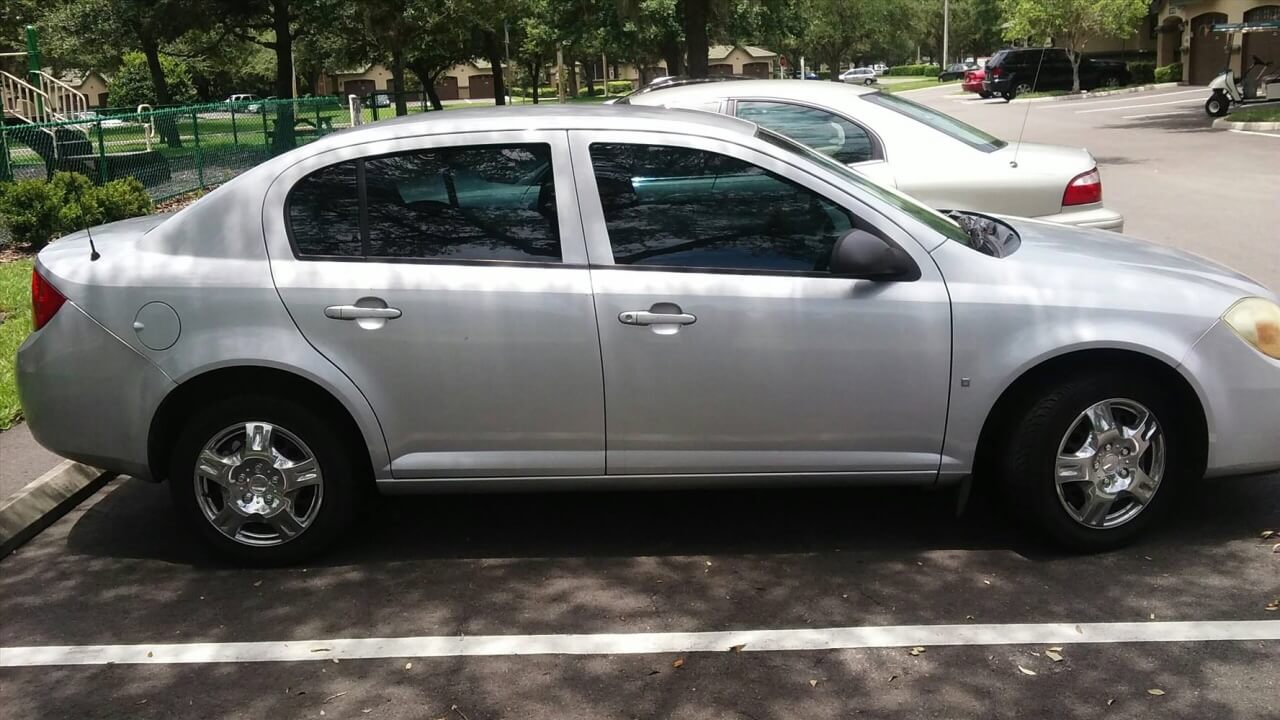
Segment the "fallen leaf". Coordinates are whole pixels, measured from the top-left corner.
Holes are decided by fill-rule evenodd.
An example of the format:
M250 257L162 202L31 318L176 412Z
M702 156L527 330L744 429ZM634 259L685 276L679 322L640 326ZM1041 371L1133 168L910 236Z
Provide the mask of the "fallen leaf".
M1166 694L1162 689L1156 688L1152 688L1147 690L1148 694L1155 696L1162 696Z
M404 667L406 671L412 668L412 662L407 662Z
M141 699L134 704L138 705L142 705L147 703L149 699Z
M1054 650L1050 649L1045 651L1045 656L1055 662L1060 662L1063 660L1063 656L1058 652Z
M971 615L966 615L966 619L969 620L974 620L975 618L975 616Z
M989 580L983 580L984 584L989 585L991 585L991 581Z
M652 670L647 674L650 676L660 674L660 670Z
M1151 613L1149 617L1150 617L1151 620L1155 620L1156 618L1156 617L1154 613Z
M362 714L368 714L372 712L372 708L365 708L361 710Z
M1273 545L1272 552L1275 553L1280 553L1280 543L1276 543L1278 544Z
M1274 530L1265 530L1260 534L1261 539L1268 539L1276 536L1278 533Z
M736 653L741 652L745 648L746 644L741 644L735 645L730 647L729 650Z
M339 664L340 662L340 660L339 659L335 657L336 658L332 658L332 662L335 664Z
M912 656L918 656L926 652L927 648L920 646L910 648L909 653Z
M255 587L259 587L261 586L263 581L259 580L253 583L254 588Z
M1280 600L1276 600L1268 603L1264 608L1267 611L1275 611L1280 610Z
M705 564L708 566L712 566L712 562L707 560Z
M895 675L891 675L889 679L888 680L890 683L894 681L898 677L895 673Z
M1114 704L1115 700L1114 698L1109 698L1106 703L1108 707Z
M320 648L315 648L309 651L313 653L324 652L330 652L332 648L322 647Z
M1018 669L1024 674L1030 676L1034 676L1038 674L1034 671L1026 668L1018 664Z
M348 694L349 691L343 691L338 693L337 693L328 697L324 699L323 703L328 703L333 700Z
M152 651L148 651L147 653L147 657L149 658L154 657L154 655Z
M811 687L811 688L816 687L817 683L819 682L815 679L811 679L808 681Z
M677 669L680 668L684 665L684 660L685 659L681 658L676 660L672 663L672 667Z
M319 713L320 716L325 716L326 714L327 713L323 710L320 710Z

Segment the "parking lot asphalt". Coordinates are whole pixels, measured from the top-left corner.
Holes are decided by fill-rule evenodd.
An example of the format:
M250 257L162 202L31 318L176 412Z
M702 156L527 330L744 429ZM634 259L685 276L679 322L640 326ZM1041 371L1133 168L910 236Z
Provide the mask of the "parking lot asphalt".
M1097 159L1103 180L1104 204L1126 215L1126 234L1191 251L1224 263L1280 291L1280 133L1245 133L1214 129L1202 106L1208 95L1207 88L1180 86L1148 92L1079 100L1009 104L999 99L984 100L948 87L914 92L907 96L1005 139L1086 147Z
M596 634L779 630L992 624L1014 631L1025 623L1143 623L1159 635L1169 622L1280 623L1280 556L1261 532L1280 528L1280 474L1205 481L1188 488L1160 527L1133 547L1092 557L1061 554L1016 533L982 484L962 517L950 491L801 489L378 498L339 548L311 566L272 570L236 569L214 559L172 516L166 487L119 478L0 564L0 716L20 718L576 718L812 718L817 717L1280 718L1280 642L1271 639L1188 642L1027 643L805 650L516 655L508 648L477 656L382 655L334 662L325 642L340 639L551 635L581 644ZM1280 138L1211 131L1192 94L1145 93L1107 104L1085 101L1009 105L950 97L953 87L911 95L1010 140L1026 118L1026 140L1089 146L1103 167L1105 202L1125 213L1131 234L1186 248L1239 267L1280 289ZM308 643L316 659L273 662L173 662L170 643ZM157 664L27 664L14 660L23 646L154 646ZM1179 115L1125 118L1165 110Z

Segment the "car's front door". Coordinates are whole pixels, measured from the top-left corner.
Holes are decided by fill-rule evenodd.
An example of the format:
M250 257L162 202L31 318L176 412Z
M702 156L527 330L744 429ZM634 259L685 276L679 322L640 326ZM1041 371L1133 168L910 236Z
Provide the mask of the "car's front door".
M525 131L516 133L479 133L390 141L332 151L303 161L282 175L269 190L264 219L275 280L285 304L308 341L351 378L373 407L386 438L395 478L500 477L518 475L595 475L604 473L603 394L598 339L585 253L564 132Z
M910 250L922 273L915 281L881 282L834 277L826 269L835 238L855 227L871 230L903 246L914 241L872 209L802 170L740 145L672 134L586 131L571 133L571 147L590 260L605 375L607 419L607 465L609 474L862 473L882 479L927 480L937 473L945 423L950 366L950 311L946 290L935 266L918 245Z

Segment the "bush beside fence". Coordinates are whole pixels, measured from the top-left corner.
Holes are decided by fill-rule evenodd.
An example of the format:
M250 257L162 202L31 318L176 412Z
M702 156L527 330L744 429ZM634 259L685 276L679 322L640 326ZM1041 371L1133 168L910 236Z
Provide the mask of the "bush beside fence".
M1150 61L1133 61L1127 63L1127 69L1129 70L1132 84L1145 84L1154 82L1156 67L1155 63Z
M936 76L942 71L938 64L914 64L910 65L894 66L889 68L885 74L892 76Z
M1161 83L1168 82L1178 82L1182 81L1183 75L1183 68L1181 63L1174 63L1168 65L1155 68L1154 73L1154 80Z

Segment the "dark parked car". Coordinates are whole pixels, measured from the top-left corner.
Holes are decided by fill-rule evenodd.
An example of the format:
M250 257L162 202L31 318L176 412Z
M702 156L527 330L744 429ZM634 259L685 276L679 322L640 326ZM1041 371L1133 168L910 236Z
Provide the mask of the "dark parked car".
M962 79L968 71L976 69L979 67L976 63L956 63L946 67L938 76L939 82L944 82L952 80Z
M994 95L999 95L1008 100L1025 93L1035 91L1071 90L1073 83L1072 65L1066 50L1059 48L1016 48L998 51L987 63L984 89ZM1132 78L1126 66L1122 61L1098 60L1085 57L1081 59L1079 67L1080 85L1083 90L1128 84Z

